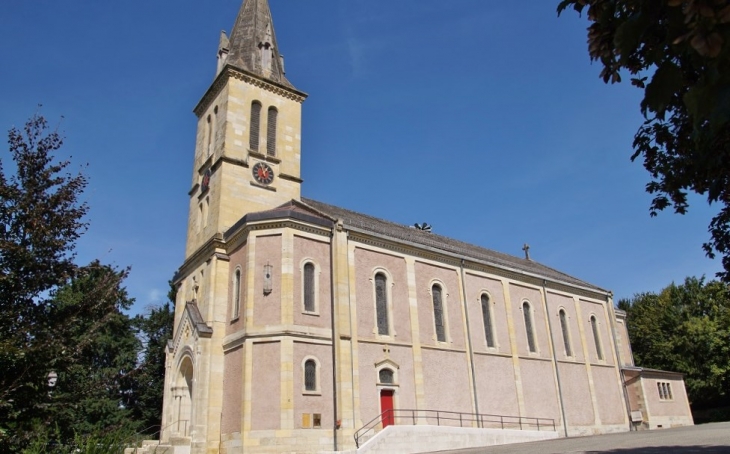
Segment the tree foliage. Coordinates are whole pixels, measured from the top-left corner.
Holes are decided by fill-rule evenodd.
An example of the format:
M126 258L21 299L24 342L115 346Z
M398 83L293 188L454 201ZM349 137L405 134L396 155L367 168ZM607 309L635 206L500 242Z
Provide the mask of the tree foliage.
M645 92L640 106L645 119L634 137L632 161L640 157L652 177L645 189L654 196L649 211L653 215L669 207L682 214L688 210L687 194L693 192L705 196L710 204L717 204L719 211L709 223L710 239L702 246L709 257L721 254L724 271L717 275L730 282L730 0L562 0L558 7L558 14L571 7L580 13L585 10L590 24L588 31L588 47L590 59L600 61L603 67L600 75L604 82L620 83L622 71L631 75L631 83Z
M684 374L688 394L693 410L730 404L730 289L724 282L714 281L706 283L701 279L690 277L681 285L672 284L657 294L651 293L638 294L630 300L621 300L618 307L627 311L627 323L635 362L640 366L680 372Z

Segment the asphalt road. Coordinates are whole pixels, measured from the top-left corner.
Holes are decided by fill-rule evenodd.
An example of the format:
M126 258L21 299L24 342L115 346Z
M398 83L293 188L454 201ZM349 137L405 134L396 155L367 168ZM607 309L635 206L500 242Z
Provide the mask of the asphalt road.
M496 446L485 448L476 448L442 451L437 454L516 454L537 453L541 454L562 453L580 454L599 453L634 454L642 453L649 454L676 454L680 453L697 454L730 454L730 422L724 422L686 427L633 432L585 437L567 438L545 441Z

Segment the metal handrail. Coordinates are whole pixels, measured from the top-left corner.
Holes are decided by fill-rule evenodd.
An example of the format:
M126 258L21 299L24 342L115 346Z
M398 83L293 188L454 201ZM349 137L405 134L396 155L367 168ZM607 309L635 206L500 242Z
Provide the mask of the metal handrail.
M544 430L556 431L555 420L550 418L542 418L486 414L433 410L401 409L389 409L374 418L354 433L355 444L359 449L361 439L368 433L374 430L386 419L391 421L394 426L398 418L411 422L414 426L420 419L426 419L428 425L428 419L435 420L437 426L446 425L456 426L448 421L458 421L459 427L463 427L465 423L477 423L478 428L483 428L487 425L502 428L528 430L534 428L539 431Z

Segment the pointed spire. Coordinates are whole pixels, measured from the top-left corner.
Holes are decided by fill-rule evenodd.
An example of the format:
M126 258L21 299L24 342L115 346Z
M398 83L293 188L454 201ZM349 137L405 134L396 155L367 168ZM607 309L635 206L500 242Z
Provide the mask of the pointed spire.
M244 0L230 35L228 44L229 54L226 63L287 87L294 88L284 75L283 59L279 52L277 44L268 0Z

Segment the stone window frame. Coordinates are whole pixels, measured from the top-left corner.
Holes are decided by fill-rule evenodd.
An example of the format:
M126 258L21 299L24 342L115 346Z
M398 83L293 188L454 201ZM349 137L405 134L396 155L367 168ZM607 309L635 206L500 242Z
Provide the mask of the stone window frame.
M448 344L453 343L449 327L448 319L448 303L449 293L445 284L439 279L433 279L429 282L428 293L430 298L431 318L434 330L432 340L438 344ZM442 295L442 314L444 329L444 341L438 340L436 326L435 309L433 295L433 287L438 285L441 289Z
M321 272L321 268L313 258L309 257L305 257L300 262L299 268L300 274L301 305L301 310L302 314L316 316L320 316L320 309L319 294L320 288L319 284ZM305 304L305 276L304 269L307 264L312 264L314 268L313 284L314 290L313 301L314 299L314 311L307 311Z
M372 270L370 279L372 287L373 317L374 326L373 333L377 338L388 339L396 338L397 334L395 329L394 316L394 305L392 292L395 282L391 274L386 268L378 266ZM386 289L386 312L388 327L388 334L380 334L378 328L378 315L377 298L376 277L379 273L385 275Z
M671 387L671 382L658 380L656 382L659 396L659 400L663 402L670 402L674 400L673 393Z
M231 304L232 302L231 311L231 322L237 321L240 317L241 301L242 286L243 276L242 269L241 265L237 265L232 276L232 295Z
M274 106L269 106L267 109L267 119L266 142L266 155L272 157L277 157L276 149L277 145L278 119L279 110Z
M491 350L499 350L499 342L496 334L495 313L494 307L496 307L496 302L489 291L485 289L480 289L479 294L478 303L484 331L483 341L486 349ZM486 326L484 318L483 303L482 298L486 296L489 307L491 338L493 345L489 346Z
M567 358L575 358L576 356L575 352L573 348L573 344L572 333L571 334L569 319L570 321L570 316L565 306L560 305L558 308L557 314L559 321L563 341L564 353ZM561 312L564 316L564 319L560 316Z
M263 109L263 105L261 101L257 100L253 100L251 103L249 123L249 142L248 146L249 150L258 153L261 145L261 112ZM256 123L254 125L254 113L256 104L258 107Z
M379 393L381 389L391 390L395 390L399 388L400 384L399 376L399 372L400 366L391 359L386 359L374 364L375 376L375 383ZM393 371L393 383L384 383L380 382L380 370L387 369Z
M600 328L600 323L595 313L591 312L588 319L592 332L594 343L594 350L596 354L596 358L598 362L604 363L607 361L606 356L603 349L603 342L601 337Z
M528 354L533 355L539 355L540 351L537 340L536 331L535 319L534 315L535 311L531 302L527 299L522 299L519 310L523 313L523 324L525 331L525 338L527 342L527 346ZM525 305L528 309L527 313L525 313ZM530 326L528 327L528 321Z
M312 355L307 355L302 359L301 363L301 367L302 387L301 391L303 395L314 396L322 396L321 385L321 364L318 358ZM315 365L315 385L314 390L308 390L306 380L306 365L308 361L313 361Z

